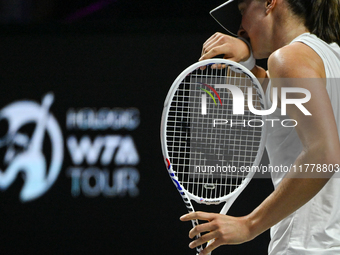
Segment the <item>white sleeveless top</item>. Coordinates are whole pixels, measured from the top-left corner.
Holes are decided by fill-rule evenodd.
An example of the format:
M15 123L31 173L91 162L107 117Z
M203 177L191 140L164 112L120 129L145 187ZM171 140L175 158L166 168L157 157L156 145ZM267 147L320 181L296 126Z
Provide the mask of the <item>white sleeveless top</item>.
M271 255L340 255L340 176L332 177L329 181L317 195L307 203L295 212L271 228L271 241L267 252ZM305 33L295 38L292 42L301 42L309 46L320 56L324 63L327 80L326 88L329 95L335 116L339 135L340 135L340 79L333 78L340 78L340 48L336 43L328 44L317 37L309 33ZM282 127L280 124L273 127L268 128L268 134L266 146L270 161L270 165L277 166L289 166L294 163L297 157L302 152L302 145L294 128ZM272 179L275 187L278 186L285 174L279 172L272 174ZM278 109L267 118L272 119L287 119L287 116L281 116L281 109ZM270 82L266 92L267 101L270 107L271 102L270 97Z

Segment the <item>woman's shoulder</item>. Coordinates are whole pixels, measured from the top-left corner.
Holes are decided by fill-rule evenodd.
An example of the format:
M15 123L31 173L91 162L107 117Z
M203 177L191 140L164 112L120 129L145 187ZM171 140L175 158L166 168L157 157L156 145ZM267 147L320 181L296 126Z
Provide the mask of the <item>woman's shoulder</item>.
M297 77L310 78L316 78L325 77L325 71L323 62L321 58L312 48L301 42L297 41L283 47L275 51L269 56L268 63L268 71L271 78L278 78L282 77L291 78Z

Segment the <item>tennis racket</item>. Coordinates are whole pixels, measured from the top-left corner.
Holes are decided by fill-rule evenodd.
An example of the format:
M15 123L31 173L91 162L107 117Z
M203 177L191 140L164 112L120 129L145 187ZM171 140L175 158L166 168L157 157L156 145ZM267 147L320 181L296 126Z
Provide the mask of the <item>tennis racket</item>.
M162 150L167 170L172 180L180 194L189 212L194 212L192 200L200 204L216 204L225 203L220 213L225 215L232 204L247 185L255 173L254 167L258 166L264 150L266 125L264 115L258 115L259 111L266 109L263 90L259 82L250 71L238 63L222 59L210 59L195 63L182 72L173 83L165 100L161 123L161 140ZM199 222L195 220L191 222L195 227ZM197 254L204 248L197 246Z

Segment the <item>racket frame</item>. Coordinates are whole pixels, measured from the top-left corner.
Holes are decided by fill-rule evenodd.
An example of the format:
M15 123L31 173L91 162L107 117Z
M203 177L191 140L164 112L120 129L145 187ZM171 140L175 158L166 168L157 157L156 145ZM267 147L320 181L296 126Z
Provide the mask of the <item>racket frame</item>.
M214 64L221 64L231 68L234 72L246 74L252 81L258 94L261 94L260 99L263 109L267 109L267 107L264 93L261 85L257 79L250 71L240 64L229 60L216 58L201 61L193 64L185 69L175 80L170 88L165 100L164 105L161 122L160 137L161 135L161 146L165 164L169 175L181 196L189 212L193 212L195 211L190 200L192 200L200 204L219 204L223 202L226 202L219 214L226 214L229 209L235 200L248 184L254 175L256 171L249 171L247 175L240 185L232 192L217 199L215 198L201 198L191 193L184 188L179 181L174 170L173 170L169 155L167 148L167 142L166 135L168 114L172 99L178 88L184 79L194 71L203 66L206 66ZM259 166L264 150L266 138L266 116L262 114L262 119L264 123L262 129L259 147L253 166ZM194 227L199 224L197 220L193 220L192 223ZM197 254L204 248L200 245L197 249Z

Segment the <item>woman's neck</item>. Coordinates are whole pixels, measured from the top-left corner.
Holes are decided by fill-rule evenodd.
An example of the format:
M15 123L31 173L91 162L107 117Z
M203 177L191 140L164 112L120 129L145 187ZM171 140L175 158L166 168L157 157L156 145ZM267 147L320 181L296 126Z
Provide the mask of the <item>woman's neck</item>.
M278 19L278 21L274 25L273 31L275 31L273 34L273 42L274 50L276 50L285 46L291 43L291 41L297 37L298 36L309 31L304 24L304 22L299 18L294 15L290 14L287 10Z

